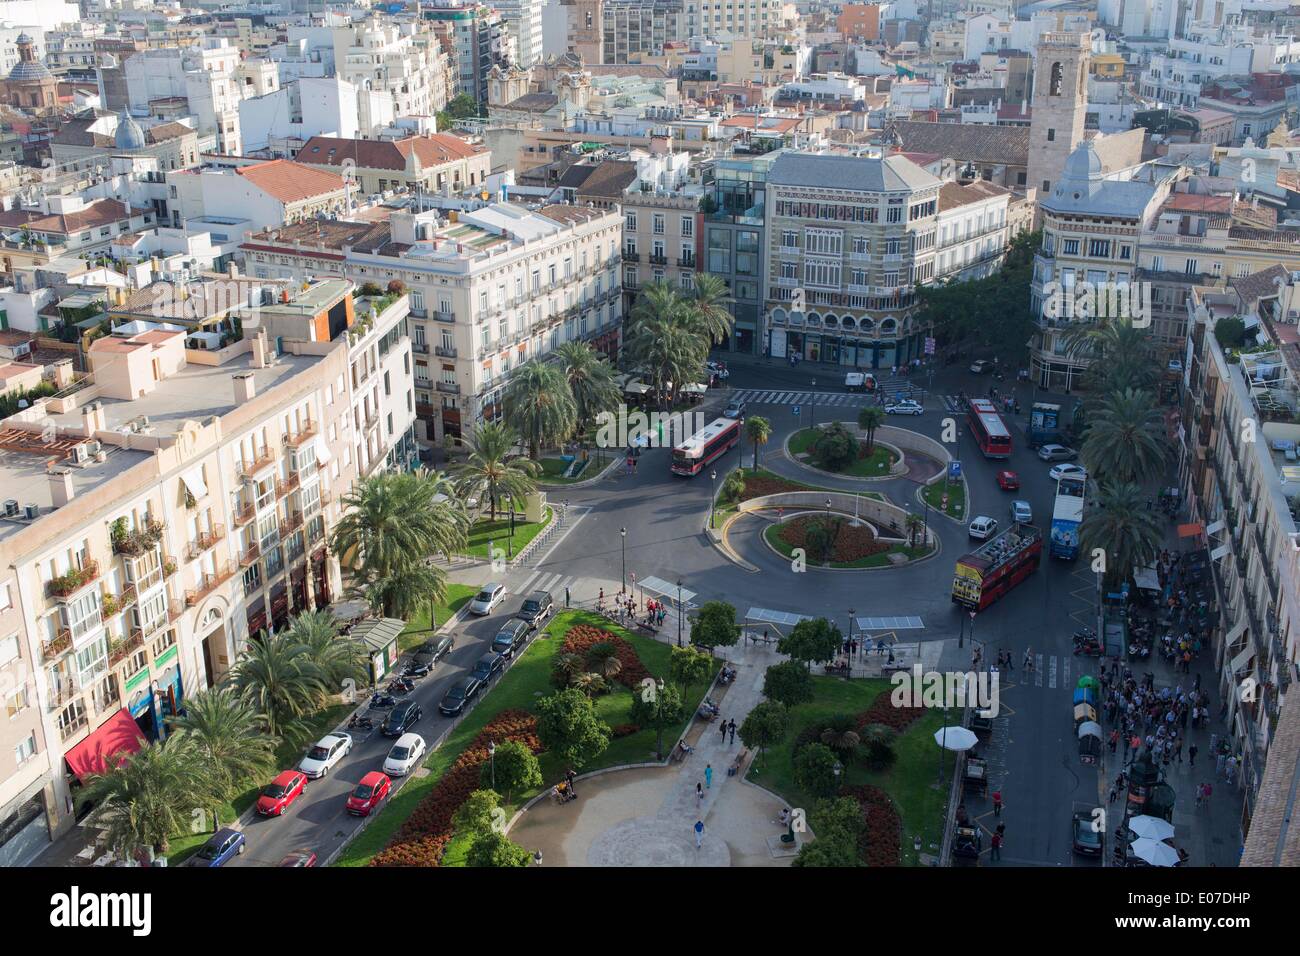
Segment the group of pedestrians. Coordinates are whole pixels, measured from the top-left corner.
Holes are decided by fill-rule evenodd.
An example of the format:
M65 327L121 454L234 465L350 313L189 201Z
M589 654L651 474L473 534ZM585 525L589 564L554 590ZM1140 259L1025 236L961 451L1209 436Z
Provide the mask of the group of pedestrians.
M1122 746L1125 767L1135 761L1144 745L1156 760L1165 767L1175 762L1181 764L1186 754L1189 766L1194 766L1198 748L1187 741L1188 730L1200 728L1208 718L1208 695L1200 686L1199 675L1190 689L1180 686L1155 689L1153 674L1149 673L1139 680L1130 669L1115 661L1102 668L1103 719L1110 725L1109 746L1111 753L1118 753Z

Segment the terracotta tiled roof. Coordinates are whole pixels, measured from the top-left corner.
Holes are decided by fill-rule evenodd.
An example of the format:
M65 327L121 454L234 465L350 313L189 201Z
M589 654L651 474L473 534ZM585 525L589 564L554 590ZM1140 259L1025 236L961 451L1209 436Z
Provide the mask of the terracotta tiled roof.
M991 183L976 180L966 185L954 182L947 182L940 188L939 211L947 210L982 200L1010 194L1009 190Z
M49 233L69 234L111 224L129 219L132 215L142 215L147 211L142 209L134 209L124 202L110 199L102 199L88 205L81 210L72 213L47 215L30 221L28 225L31 230Z
M428 136L415 136L395 141L379 141L316 136L306 142L295 158L301 164L340 166L346 159L363 169L405 170L413 149L423 167L435 166L466 158L485 151L485 147L473 145L461 138L450 134L435 134Z
M1261 298L1278 295L1277 279L1289 275L1288 270L1279 264L1244 277L1229 279L1229 287L1235 291L1243 306L1249 308Z
M637 168L635 163L615 160L606 160L593 165L580 164L572 166L560 177L559 186L563 188L574 188L578 196L592 196L600 198L619 199L636 178Z
M238 168L234 171L266 194L283 203L289 204L340 191L346 187L344 179L336 174L287 160L282 159Z
M901 137L904 151L933 153L948 157L984 164L1027 165L1030 130L1026 127L995 126L980 124L924 123L908 121L899 121L891 124Z

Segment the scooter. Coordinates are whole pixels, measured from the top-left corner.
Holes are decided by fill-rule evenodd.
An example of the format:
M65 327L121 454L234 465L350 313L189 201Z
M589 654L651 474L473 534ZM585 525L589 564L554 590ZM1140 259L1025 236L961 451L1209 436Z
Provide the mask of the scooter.
M1093 657L1101 657L1104 651L1100 643L1094 642L1083 642L1076 645L1074 651L1074 655L1079 655Z
M387 692L394 695L401 694L410 694L414 689L414 683L409 677L398 677L391 680L387 687Z
M360 716L354 713L350 718L347 725L349 730L356 729L369 730L373 730L375 726L374 722L370 717Z
M390 693L380 693L376 692L372 696L369 702L370 709L380 709L392 707L397 703L396 697Z

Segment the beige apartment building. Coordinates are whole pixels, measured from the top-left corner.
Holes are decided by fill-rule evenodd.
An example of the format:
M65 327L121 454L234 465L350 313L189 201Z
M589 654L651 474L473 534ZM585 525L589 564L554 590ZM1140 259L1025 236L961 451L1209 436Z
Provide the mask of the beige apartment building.
M459 194L467 189L482 188L491 170L491 152L485 147L473 144L452 134L441 133L395 140L370 140L317 136L307 141L294 157L298 163L340 174L352 180L363 194L381 194L391 191Z
M0 730L0 820L14 815L24 826L7 830L0 860L19 863L73 824L75 791L112 754L166 734L166 720L191 696L226 677L248 637L310 607L326 605L340 593L339 569L324 545L345 493L358 476L377 470L410 435L413 410L402 417L389 413L414 405L410 387L396 375L410 363L405 300L353 301L351 282L325 279L291 297L287 292L240 310L245 337L225 343L216 335L136 320L119 326L88 349L89 374L80 383L0 422L0 483L7 492L0 509L0 667L10 719Z
M644 283L665 281L687 292L693 289L700 247L702 217L697 196L644 193L634 190L626 193L622 201L623 219L623 287L630 306Z
M581 339L613 357L619 348L622 307L619 267L623 217L620 211L556 204L533 209L511 203L470 203L448 200L464 208L437 208L424 212L395 212L389 221L371 224L336 222L318 230L312 223L254 234L242 245L247 269L253 276L318 275L325 268L338 269L356 283L402 281L409 295L416 409L427 441L441 441L444 435L462 436L480 422L501 417L501 392L512 370L532 357L544 356L564 341Z

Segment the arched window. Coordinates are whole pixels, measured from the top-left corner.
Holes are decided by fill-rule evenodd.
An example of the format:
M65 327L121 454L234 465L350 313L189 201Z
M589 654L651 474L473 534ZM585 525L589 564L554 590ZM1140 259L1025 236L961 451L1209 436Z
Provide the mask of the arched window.
M1050 76L1050 82L1049 91L1051 96L1061 96L1063 92L1063 66L1059 61L1052 64Z

